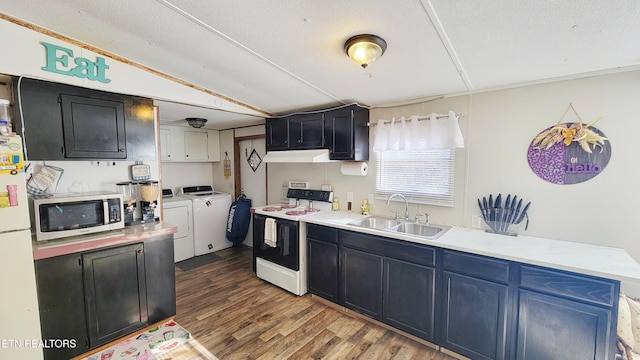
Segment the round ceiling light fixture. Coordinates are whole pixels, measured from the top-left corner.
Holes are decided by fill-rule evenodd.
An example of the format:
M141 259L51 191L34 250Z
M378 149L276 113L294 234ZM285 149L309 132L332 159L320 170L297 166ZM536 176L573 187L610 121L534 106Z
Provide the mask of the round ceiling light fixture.
M204 118L200 118L190 117L191 118L186 118L186 120L188 123L188 124L194 128L200 128L204 126L207 121L208 120Z
M351 37L344 43L344 48L348 56L356 63L365 68L370 64L383 55L387 47L387 44L385 40L378 36L370 34L362 34Z

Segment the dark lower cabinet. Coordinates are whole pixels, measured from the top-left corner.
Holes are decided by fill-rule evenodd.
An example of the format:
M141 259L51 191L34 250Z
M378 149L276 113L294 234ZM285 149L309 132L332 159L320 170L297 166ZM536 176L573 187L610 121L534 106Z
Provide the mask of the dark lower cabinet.
M174 258L174 246L173 235L166 235L155 241L145 242L145 263L148 317L149 324L154 324L175 315L176 311L175 265Z
M613 348L614 343L608 341L609 333L613 319L611 310L547 295L529 292L524 290L520 292L517 349L517 359L521 360L530 359L573 359L577 360L588 359L614 359Z
M313 294L317 295L334 302L338 302L338 257L337 230L335 229L310 224L307 226L308 262L308 291Z
M340 273L339 280L340 286L339 303L348 308L429 341L434 340L435 284L435 248L347 231L340 231Z
M173 255L173 234L147 240L143 242L38 260L35 263L39 309L43 340L68 339L74 343L75 347L43 348L45 359L69 359L124 336L151 324L175 315L175 277Z
M473 359L508 359L508 312L512 301L509 290L510 275L513 271L508 261L453 251L443 250L442 255L441 306L441 314L439 344L455 352Z
M341 256L341 283L342 281L341 303L346 307L377 320L382 320L382 285L383 257L358 250L344 247Z
M82 258L80 254L71 254L34 261L37 278L37 288L40 319L43 340L64 339L72 340L76 346L58 348L48 347L43 349L45 359L70 359L90 350L87 334L87 327L82 266Z
M555 270L551 270L522 264L520 268L521 274L518 307L519 311L516 359L541 359L546 358L569 359L598 359L613 360L615 356L616 333L619 289L619 283L609 280Z
M401 330L429 341L434 341L434 305L435 283L435 268L392 259L384 258L383 314L382 321Z
M475 360L499 359L540 360L554 359L573 360L615 360L616 332L620 281L612 280L451 250L384 237L308 224L309 291L332 301L336 296L334 272L337 268L337 303L345 307L459 354Z
M88 335L90 344L102 344L112 341L147 325L148 321L144 252L143 244L139 243L120 247L82 254L85 291L84 291L86 310Z
M443 293L443 321L441 329L441 345L455 352L473 359L506 359L507 305L507 286L480 279L453 273L445 273L443 280L444 286Z

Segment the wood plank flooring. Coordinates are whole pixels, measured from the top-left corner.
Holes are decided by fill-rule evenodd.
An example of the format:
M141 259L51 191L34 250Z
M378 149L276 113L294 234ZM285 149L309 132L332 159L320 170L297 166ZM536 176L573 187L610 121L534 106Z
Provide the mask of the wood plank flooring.
M197 341L221 360L236 359L387 359L455 360L455 358L385 328L333 308L315 299L309 294L299 297L257 278L252 270L252 251L250 247L239 246L216 252L224 259L189 271L176 270L177 310L176 321L191 333Z

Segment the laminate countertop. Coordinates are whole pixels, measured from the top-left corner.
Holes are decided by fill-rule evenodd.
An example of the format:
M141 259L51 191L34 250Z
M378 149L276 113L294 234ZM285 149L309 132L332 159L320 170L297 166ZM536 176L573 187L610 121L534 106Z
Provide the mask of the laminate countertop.
M111 246L143 241L155 237L177 233L177 226L164 222L155 222L153 223L128 226L121 229L60 239L44 241L32 241L33 252L34 260L36 260L96 249Z
M482 230L459 227L453 227L434 241L417 236L388 231L365 228L347 224L350 222L368 217L352 212L338 211L336 212L323 212L305 217L300 221L321 225L413 242L432 246L529 264L622 281L627 281L640 284L640 266L624 249L521 235L511 236L489 233Z

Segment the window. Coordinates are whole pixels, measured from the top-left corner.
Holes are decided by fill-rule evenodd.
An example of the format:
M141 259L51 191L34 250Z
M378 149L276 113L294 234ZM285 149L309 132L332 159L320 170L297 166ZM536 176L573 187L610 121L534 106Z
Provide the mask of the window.
M377 167L376 180L376 191L378 198L387 199L391 194L400 193L404 195L409 202L452 207L454 191L455 149L429 149L431 150L389 151L376 152L376 163Z

